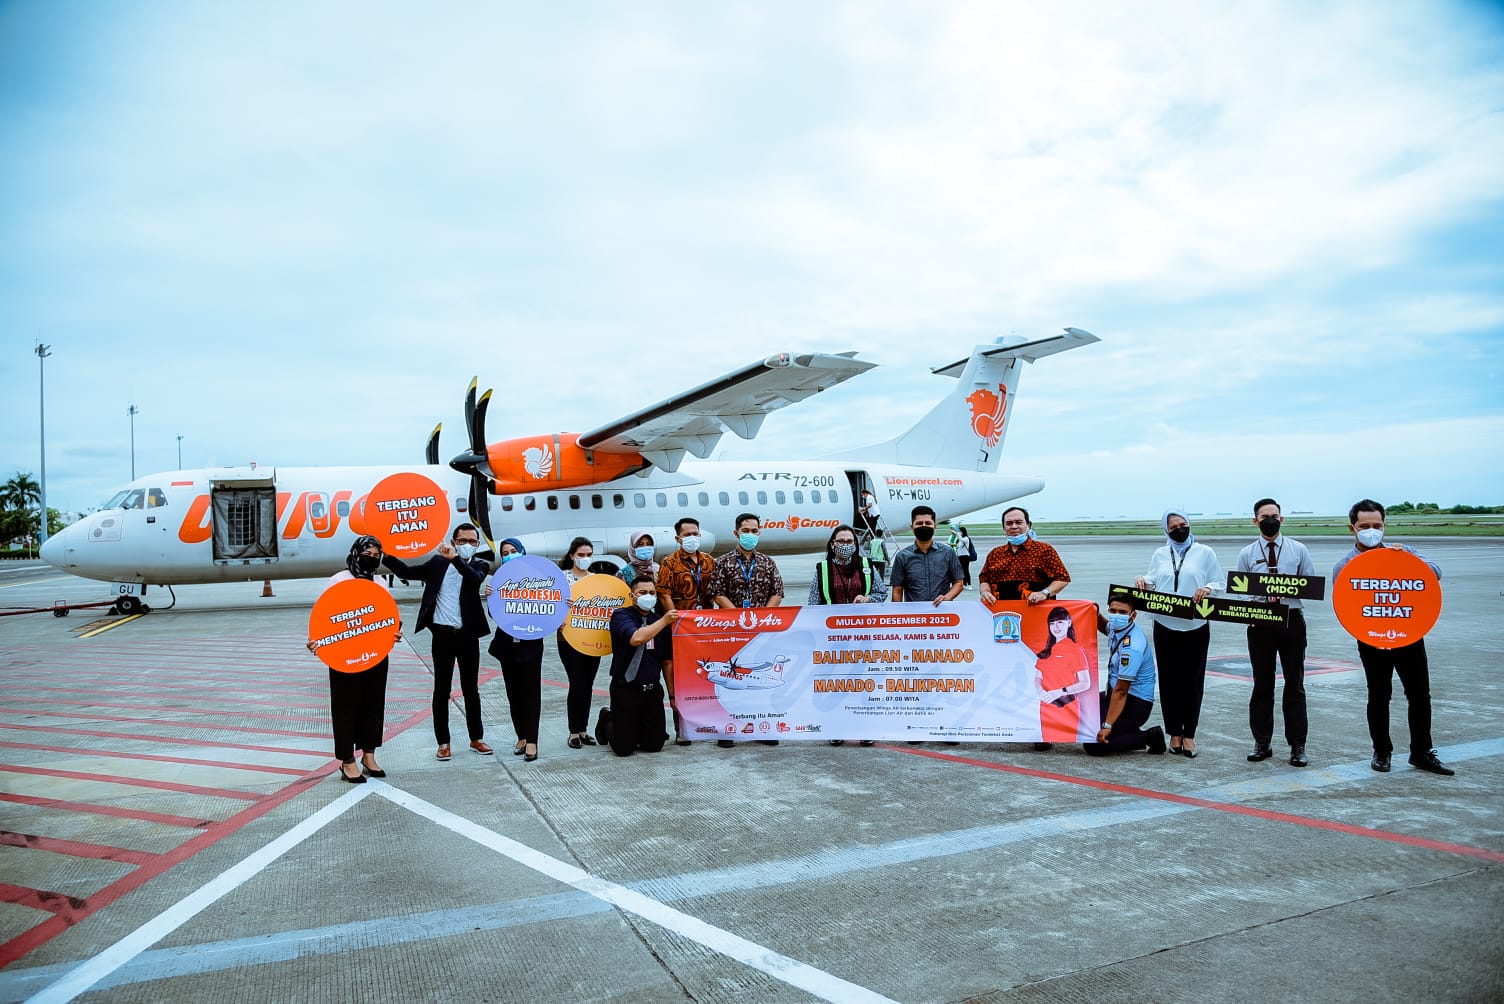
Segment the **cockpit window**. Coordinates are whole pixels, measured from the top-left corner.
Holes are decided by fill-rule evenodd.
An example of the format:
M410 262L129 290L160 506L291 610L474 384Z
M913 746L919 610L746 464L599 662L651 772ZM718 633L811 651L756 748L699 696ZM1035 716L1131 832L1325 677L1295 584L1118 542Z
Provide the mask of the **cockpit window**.
M122 490L112 497L105 503L101 506L101 510L108 510L121 508L124 501L130 493L130 490Z
M146 503L148 508L153 508L162 507L167 505L167 499L164 492L158 488L152 488L148 490Z
M131 510L145 508L146 490L138 489L124 491L117 496L104 508L118 508L126 510Z

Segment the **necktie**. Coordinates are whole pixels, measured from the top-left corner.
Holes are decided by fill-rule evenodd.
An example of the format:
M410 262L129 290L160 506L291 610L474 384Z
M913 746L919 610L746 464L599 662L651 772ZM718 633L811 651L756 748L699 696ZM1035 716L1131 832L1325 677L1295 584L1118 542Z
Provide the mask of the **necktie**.
M1274 542L1267 542L1267 555L1266 572L1270 574L1277 572L1278 558ZM1278 605L1281 601L1276 597L1269 600L1272 605Z

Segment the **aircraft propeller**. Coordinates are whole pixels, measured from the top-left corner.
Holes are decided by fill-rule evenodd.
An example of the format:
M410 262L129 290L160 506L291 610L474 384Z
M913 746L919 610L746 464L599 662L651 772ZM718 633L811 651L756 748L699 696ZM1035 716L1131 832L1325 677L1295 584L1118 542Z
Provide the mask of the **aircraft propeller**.
M489 466L484 429L486 413L492 391L488 390L476 401L477 380L473 378L466 393L465 414L470 449L450 460L451 469L470 475L471 481L468 507L472 519L479 526L488 542L493 540L489 517L489 497L495 485ZM436 454L436 439L431 442L431 450Z
M425 457L426 463L430 466L437 466L439 463L439 438L442 427L442 423L438 423L432 432L428 441L425 452Z

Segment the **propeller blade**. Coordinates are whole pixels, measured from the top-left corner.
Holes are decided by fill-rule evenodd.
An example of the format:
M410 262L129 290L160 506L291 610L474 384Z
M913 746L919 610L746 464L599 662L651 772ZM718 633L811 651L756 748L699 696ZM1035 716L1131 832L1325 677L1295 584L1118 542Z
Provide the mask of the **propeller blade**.
M469 430L471 452L479 456L484 457L487 451L485 436L485 418L492 392L489 388L480 398L475 407Z
M468 508L471 519L481 530L487 543L492 545L493 539L489 516L488 479L477 473L471 479Z
M426 449L425 454L426 463L430 466L437 466L439 463L439 438L443 423L439 423L432 432L429 438Z

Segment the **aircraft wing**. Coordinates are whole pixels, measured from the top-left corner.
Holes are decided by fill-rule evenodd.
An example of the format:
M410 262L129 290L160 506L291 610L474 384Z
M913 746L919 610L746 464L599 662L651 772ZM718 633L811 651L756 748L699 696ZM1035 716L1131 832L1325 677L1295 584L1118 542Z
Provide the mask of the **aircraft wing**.
M744 439L754 438L767 414L839 383L873 367L874 363L854 359L854 351L836 354L774 355L580 436L578 446L604 453L638 453L661 470L676 471L686 452L701 459L709 456L727 429Z

